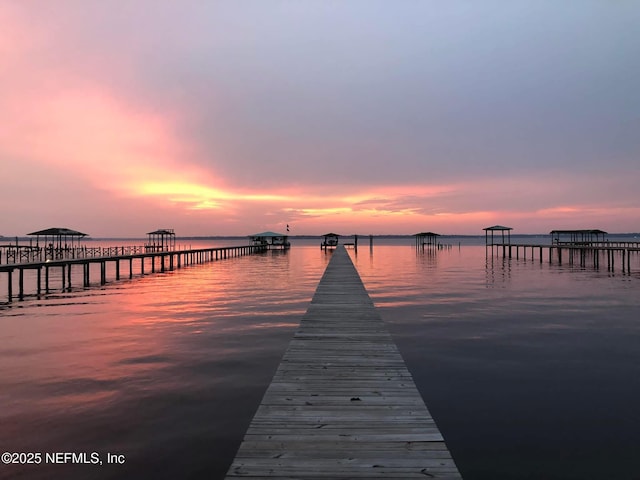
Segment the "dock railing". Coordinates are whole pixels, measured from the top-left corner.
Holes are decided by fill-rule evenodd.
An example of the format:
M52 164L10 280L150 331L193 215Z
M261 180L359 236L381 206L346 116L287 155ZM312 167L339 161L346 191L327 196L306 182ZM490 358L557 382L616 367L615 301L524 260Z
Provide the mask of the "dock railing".
M135 255L149 252L150 250L141 245L96 247L89 247L85 246L77 247L65 247L18 245L4 245L0 247L0 264L7 265L13 264L34 263L57 260L68 260L107 257L114 257L130 255ZM171 251L166 248L163 250L158 249L152 250L156 252L165 251Z

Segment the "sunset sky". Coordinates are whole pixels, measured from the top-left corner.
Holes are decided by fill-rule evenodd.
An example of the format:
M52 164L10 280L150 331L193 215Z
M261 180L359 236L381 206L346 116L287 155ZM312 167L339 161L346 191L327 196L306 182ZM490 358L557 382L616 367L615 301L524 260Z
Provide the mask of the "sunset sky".
M545 233L557 228L599 228L612 232L640 232L640 2L629 0L534 1L216 0L0 0L0 235L14 236L49 227L67 227L98 236L139 236L157 228L175 228L177 235L245 235L265 230L284 231L288 223L292 234L322 234L329 230L344 234L409 234L427 230L445 234L482 234L481 228L499 223L513 227L515 233Z

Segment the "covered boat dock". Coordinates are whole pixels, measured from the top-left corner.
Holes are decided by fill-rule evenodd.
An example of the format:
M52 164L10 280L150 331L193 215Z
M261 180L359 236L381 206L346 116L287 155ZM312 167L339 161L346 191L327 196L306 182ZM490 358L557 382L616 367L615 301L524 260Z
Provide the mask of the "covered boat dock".
M253 246L261 247L265 250L277 249L284 250L290 248L290 243L287 235L280 233L269 231L258 233L249 236Z

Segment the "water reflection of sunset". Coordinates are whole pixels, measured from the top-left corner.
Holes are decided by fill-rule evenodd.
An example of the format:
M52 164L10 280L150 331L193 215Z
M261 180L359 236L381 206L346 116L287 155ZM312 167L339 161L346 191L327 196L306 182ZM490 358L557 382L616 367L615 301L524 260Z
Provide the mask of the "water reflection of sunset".
M270 380L332 254L319 249L315 239L294 244L290 251L238 257L108 284L104 287L55 293L39 300L30 299L0 314L0 329L7 340L0 345L0 397L2 401L0 441L17 449L119 450L132 456L126 469L157 464L157 452L168 445L187 456L188 465L210 465L211 444L220 453L226 444L237 446ZM496 258L494 264L488 261L483 243L430 252L415 251L412 239L375 239L372 251L366 241L357 251L348 250L374 303L391 330L415 378L453 372L418 384L446 418L454 419L446 430L466 429L458 419L464 409L447 407L452 398L469 398L468 382L453 382L472 367L474 375L487 376L487 368L534 372L554 355L563 358L573 347L575 356L558 364L567 372L584 360L585 339L595 349L602 348L599 330L606 329L626 355L633 355L633 335L615 333L615 329L637 331L635 316L625 317L638 303L633 293L636 276L611 276L610 272L547 264L529 260ZM483 406L499 418L506 410L519 413L521 396L514 400L510 382L495 381L503 393ZM637 363L616 364L625 356L608 355L609 371L634 370ZM636 406L621 395L608 399L629 412ZM580 369L581 374L598 377L604 362L596 369ZM463 424L483 422L472 411ZM195 446L202 449L202 464L191 452ZM233 458L236 449L229 447L222 458ZM558 353L556 342L568 346ZM599 382L584 381L583 389ZM552 404L545 410L558 412ZM74 478L87 478L84 471ZM451 396L451 388L462 393Z
M115 441L120 448L138 449L140 444L114 435L114 431L145 431L164 418L180 428L185 414L175 395L187 398L209 398L209 405L216 405L221 391L253 391L252 382L243 377L248 368L268 383L290 337L306 307L325 264L324 254L313 248L233 258L108 284L104 287L54 293L40 300L26 300L19 309L3 311L0 320L3 336L12 340L0 347L0 396L3 400L1 441L8 434L14 449L47 451L58 448L81 450L89 445L92 450L106 449ZM259 388L255 393L257 402L262 392ZM31 434L41 430L37 440Z

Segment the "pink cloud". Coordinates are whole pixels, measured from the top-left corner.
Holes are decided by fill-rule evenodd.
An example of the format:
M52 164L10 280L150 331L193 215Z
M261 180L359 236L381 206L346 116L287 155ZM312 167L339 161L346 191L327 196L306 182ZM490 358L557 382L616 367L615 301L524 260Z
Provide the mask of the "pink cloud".
M506 168L482 170L482 156L467 158L457 145L458 134L416 143L412 129L401 129L402 122L387 131L382 116L359 118L360 107L372 106L358 96L349 97L362 103L343 104L333 97L331 105L315 104L299 85L280 84L280 95L291 89L314 110L311 122L290 98L244 97L243 93L261 94L262 83L245 84L258 64L225 64L220 56L211 64L201 64L203 52L216 42L225 53L248 47L243 36L226 42L219 32L213 41L206 30L185 32L165 43L162 32L135 30L135 14L145 8L130 6L111 15L108 6L90 7L79 1L78 9L36 10L21 2L0 7L0 79L4 88L0 92L0 157L6 184L0 193L2 204L18 203L0 233L21 233L56 221L97 234L117 231L121 235L139 234L140 222L161 226L168 217L183 234L236 234L262 229L279 229L294 221L297 233L322 233L329 229L375 233L414 233L425 229L449 233L474 233L491 223L508 223L523 234L583 225L611 230L638 230L637 169L633 161L602 158L618 166L605 176L596 176L593 169L563 167L561 162L526 168L496 148L496 164ZM447 147L431 158L432 145L444 142ZM354 131L341 129L343 114L349 118ZM124 26L123 35L104 35L116 26ZM170 15L161 17L162 25L172 24ZM163 54L171 63L163 71ZM243 77L236 86L232 73ZM526 151L534 146L523 145L517 151ZM236 116L235 105L246 116ZM277 125L278 114L285 123ZM277 83L277 71L270 71Z

